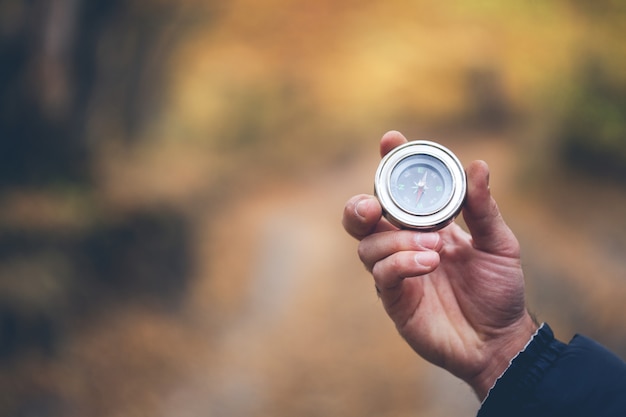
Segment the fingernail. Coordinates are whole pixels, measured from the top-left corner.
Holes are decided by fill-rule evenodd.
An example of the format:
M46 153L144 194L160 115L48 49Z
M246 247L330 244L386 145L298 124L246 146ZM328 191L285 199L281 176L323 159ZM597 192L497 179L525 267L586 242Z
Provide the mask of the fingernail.
M361 199L355 206L355 212L357 216L363 219L365 218L367 210L367 206L369 201L369 199Z
M439 261L439 255L437 252L429 251L419 252L415 255L415 260L417 264L425 267L430 268L434 267Z
M438 233L417 233L416 236L416 243L420 246L427 249L435 249L439 242L440 237Z

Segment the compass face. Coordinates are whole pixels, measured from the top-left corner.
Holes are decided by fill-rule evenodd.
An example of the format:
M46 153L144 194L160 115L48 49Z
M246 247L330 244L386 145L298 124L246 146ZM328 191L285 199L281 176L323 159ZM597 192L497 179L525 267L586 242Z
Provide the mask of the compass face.
M375 192L381 204L386 218L393 224L399 227L426 231L440 229L453 221L460 211L464 201L467 187L465 173L460 162L452 152L437 143L426 141L413 141L400 146L388 153L381 161L375 176Z
M406 157L393 168L390 180L390 190L393 201L404 211L417 215L429 215L439 210L447 204L452 194L453 181L450 171L440 160L428 155L419 154Z

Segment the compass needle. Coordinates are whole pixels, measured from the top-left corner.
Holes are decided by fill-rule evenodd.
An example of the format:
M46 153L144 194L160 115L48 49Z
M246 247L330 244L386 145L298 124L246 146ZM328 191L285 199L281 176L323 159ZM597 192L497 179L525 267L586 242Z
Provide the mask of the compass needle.
M418 204L424 192L424 188L422 187L418 189L416 201Z

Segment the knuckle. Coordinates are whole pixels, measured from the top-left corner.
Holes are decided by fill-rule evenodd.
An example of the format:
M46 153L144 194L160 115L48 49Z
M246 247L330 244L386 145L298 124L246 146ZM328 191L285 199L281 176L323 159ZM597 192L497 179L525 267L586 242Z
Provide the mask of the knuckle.
M379 263L374 264L371 270L371 273L374 279L374 281L376 285L376 287L381 288L381 289L386 287L387 286L386 281L387 281L386 277L386 273L384 271L384 267L385 266L381 265L381 262L377 262Z
M357 249L357 253L359 258L363 263L367 263L368 257L368 253L366 245L363 242L358 245Z
M394 232L390 234L390 242L389 240L390 247L394 252L397 251L404 249L406 244L405 242L404 235L405 235L404 231L397 231L399 232Z
M400 271L404 269L404 262L402 255L399 253L395 253L395 254L389 257L388 260L389 266L388 266L390 270L395 271Z
M405 267L402 257L398 254L394 254L374 264L372 270L372 274L377 285L381 288L388 288L396 286L398 280L402 278Z

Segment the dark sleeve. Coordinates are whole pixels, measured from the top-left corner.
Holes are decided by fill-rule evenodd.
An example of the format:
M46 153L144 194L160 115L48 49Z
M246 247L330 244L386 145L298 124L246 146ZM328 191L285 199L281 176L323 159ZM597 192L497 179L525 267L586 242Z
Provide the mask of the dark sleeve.
M577 334L568 345L555 339L552 330L545 323L526 347L511 363L508 369L498 380L483 403L478 413L478 417L566 417L603 417L626 416L626 363L602 346L592 340Z

